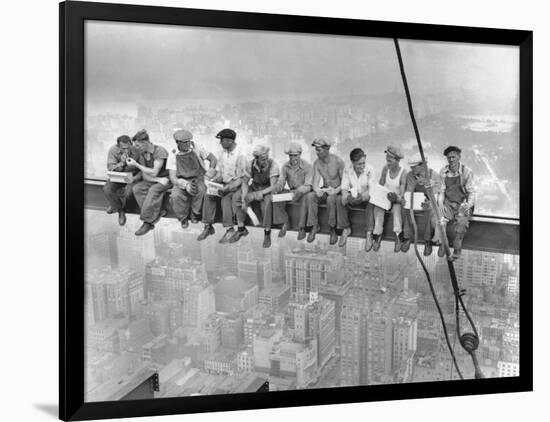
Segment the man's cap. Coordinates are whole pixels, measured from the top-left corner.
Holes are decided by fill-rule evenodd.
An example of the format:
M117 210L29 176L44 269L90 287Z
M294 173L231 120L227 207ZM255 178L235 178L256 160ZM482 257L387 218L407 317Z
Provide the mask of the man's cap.
M420 155L415 155L408 160L408 163L411 168L419 165L424 164ZM426 161L427 163L427 160Z
M261 155L263 155L269 153L270 149L270 147L266 145L262 144L256 144L253 148L252 152L253 156L257 157Z
M296 142L292 142L286 146L285 150L285 154L301 154L302 152L302 145Z
M449 146L444 150L443 155L447 156L450 152L456 152L459 154L461 154L462 150L459 147L455 146Z
M193 137L192 133L184 129L180 129L175 132L174 132L173 136L176 142L180 142L189 141L193 139Z
M315 147L326 147L328 148L332 146L332 142L324 138L320 137L319 138L315 138L312 143L312 146Z
M235 131L231 129L227 128L221 130L216 136L217 139L227 138L235 140L237 135Z
M131 139L128 135L122 135L117 138L117 144L122 143L129 144L133 141Z
M404 156L401 151L398 147L393 146L389 145L384 152L385 153L392 156L397 159L401 160Z
M143 140L147 141L149 140L149 136L146 130L144 129L142 129L135 134L133 138L133 141L143 141Z

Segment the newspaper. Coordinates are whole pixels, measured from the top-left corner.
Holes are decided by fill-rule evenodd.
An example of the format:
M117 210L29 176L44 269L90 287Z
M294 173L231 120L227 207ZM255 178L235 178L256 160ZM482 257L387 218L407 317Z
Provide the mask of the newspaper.
M422 210L422 203L424 202L425 198L425 197L424 193L420 192L406 192L404 196L405 202L406 200L404 207L406 209L410 209L411 200L411 196L413 200L413 210L418 211Z
M375 205L385 210L389 210L393 204L388 200L387 196L391 191L382 185L376 184L371 186L369 191L370 195L370 202Z
M292 201L294 198L294 194L290 192L286 193L276 194L272 196L272 202L276 203L277 202L285 202Z
M207 195L216 196L220 196L218 192L219 189L223 188L223 185L221 184L206 180L205 182L207 189Z
M117 183L124 183L126 184L131 182L132 174L131 172L124 172L108 171L107 173L108 179L110 182Z

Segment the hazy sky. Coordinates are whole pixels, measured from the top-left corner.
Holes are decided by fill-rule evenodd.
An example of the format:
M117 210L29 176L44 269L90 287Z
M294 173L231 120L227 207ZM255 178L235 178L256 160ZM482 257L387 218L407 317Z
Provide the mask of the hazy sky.
M120 101L128 102L169 100L202 99L239 101L264 97L295 97L315 95L364 94L402 91L395 50L391 39L360 38L351 37L251 31L194 28L164 25L88 22L86 26L86 53L87 101L97 104ZM513 102L517 96L519 75L519 52L518 48L467 44L400 41L410 87L413 93L430 92L435 93L461 92L471 98L500 104Z

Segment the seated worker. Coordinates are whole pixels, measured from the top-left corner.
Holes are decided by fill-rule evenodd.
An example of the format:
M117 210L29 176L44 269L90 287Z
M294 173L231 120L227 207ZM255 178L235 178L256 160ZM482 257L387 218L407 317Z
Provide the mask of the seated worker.
M393 230L395 234L395 239L394 252L399 252L401 248L401 241L400 237L402 229L401 212L401 202L405 188L406 178L406 171L398 164L403 157L403 155L398 147L388 146L385 151L386 157L386 164L383 169L380 177L379 184L389 189L388 198L392 204L389 212L393 217ZM382 207L374 206L374 224L373 235L374 239L373 250L378 251L380 247L383 230L386 211Z
M167 162L166 167L169 172L169 177L173 186L170 197L170 201L176 217L180 222L183 229L189 227L189 217L192 223L197 223L201 217L204 198L206 192L205 177L209 178L215 175L215 168L217 163L217 159L214 155L195 145L192 141L193 136L189 131L181 129L175 132L173 136L177 144L177 151L174 150L170 155ZM207 171L205 163L207 159L209 162L209 168Z
M426 223L423 235L424 243L424 256L429 256L432 252L432 242L437 224L437 219L427 195L426 190L430 186L436 199L440 189L440 183L439 174L428 167L428 177L426 177L425 169L421 158L418 157L408 161L411 170L407 175L405 189L407 200L409 200L408 192L421 192L425 194L425 198L422 207L426 215ZM409 209L402 208L403 230L403 241L401 247L401 252L407 252L414 236L412 221Z
M365 251L370 251L373 245L372 234L374 227L374 206L369 202L370 198L369 189L374 175L374 171L371 165L366 163L366 153L360 148L355 148L350 153L351 164L346 167L343 174L342 185L342 203L349 210L350 207L365 207L366 236ZM346 215L343 223L344 229L338 246L344 246L351 231L349 220Z
M447 157L448 164L440 171L441 181L441 192L439 196L439 206L443 222L445 226L450 221L455 221L455 237L453 243L454 250L452 258L457 259L461 253L463 239L468 228L475 204L475 196L476 188L474 182L474 175L472 170L460 162L461 156L461 149L455 146L448 146L443 153ZM438 250L438 256L442 257L446 254L441 244Z
M126 184L107 181L103 187L103 191L109 204L107 214L118 213L118 222L123 227L127 221L124 209L127 200L132 193L132 184L139 179L139 175L133 174L130 182ZM116 145L111 146L108 152L107 167L107 171L127 172L138 173L137 168L133 166L129 166L126 161L130 157L136 159L139 155L138 150L132 145L132 141L130 137L126 135L122 135L117 138Z
M242 178L247 161L246 155L241 151L236 142L236 132L231 129L227 128L220 131L216 136L220 141L222 149L218 156L215 176L211 180L224 186L217 193L221 197L222 217L223 228L226 228L226 232L219 242L223 244L229 242L234 233L235 197L235 193L241 188ZM205 225L203 231L197 238L199 241L204 239L215 232L213 225L215 221L216 211L216 196L207 194L204 199L203 210L203 221Z
M285 152L289 158L287 162L282 166L276 189L278 193L285 193L289 192L293 193L293 200L287 203L283 203L281 207L274 206L274 224L282 224L282 228L279 232L279 237L284 237L289 226L289 218L285 208L289 204L293 204L299 207L298 233L297 240L302 240L307 236L305 231L307 214L307 194L311 191L313 178L313 168L311 164L301 158L302 151L302 147L299 143L293 142L286 147ZM288 189L284 188L288 185Z
M253 150L254 159L248 165L243 175L241 189L235 195L236 199L235 201L238 226L238 231L234 233L230 240L230 243L237 242L241 237L246 236L248 232L245 227L246 212L248 206L257 201L261 204L262 216L262 224L264 228L264 235L263 248L269 248L271 245L271 229L273 221L273 210L272 193L275 189L279 176L279 168L277 164L273 159L269 158L269 147L261 144L255 146ZM276 206L281 207L280 203Z
M168 152L164 147L151 143L148 134L145 130L140 130L133 138L134 143L140 154L137 162L132 158L127 159L127 164L137 167L141 174L142 180L133 185L132 189L137 202L140 208L140 218L143 222L142 226L135 232L136 236L144 235L154 228L154 224L162 217L166 215L166 211L162 207L164 194L171 186L166 167L166 163L168 156Z
M347 218L347 210L342 203L340 193L341 189L341 185L345 164L343 160L334 154L330 153L331 142L321 138L316 138L312 144L315 149L318 158L313 165L313 191L307 195L308 207L307 226L312 227L307 239L308 242L313 242L317 234L320 229L318 221L318 210L319 204L326 203L328 211L328 223L330 230L330 239L329 243L332 245L338 241L337 229L343 229L345 221Z

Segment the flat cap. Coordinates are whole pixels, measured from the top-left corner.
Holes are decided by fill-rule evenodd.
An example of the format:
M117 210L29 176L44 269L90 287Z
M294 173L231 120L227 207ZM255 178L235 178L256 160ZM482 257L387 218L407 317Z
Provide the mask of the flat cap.
M117 144L122 143L129 144L133 141L131 139L128 135L122 135L117 138Z
M330 147L332 146L332 142L321 137L319 138L315 138L312 143L312 146L315 147Z
M456 152L459 154L461 154L462 150L459 147L455 146L449 146L444 150L443 155L447 156L450 152Z
M253 148L252 153L255 157L269 153L270 149L270 147L264 144L256 144Z
M285 150L285 154L301 154L302 152L302 145L296 142L292 142L286 146Z
M135 134L133 138L133 141L139 141L143 140L147 141L149 140L149 136L146 130L144 129L142 129Z
M174 138L176 142L178 142L189 141L193 139L193 135L188 131L184 129L181 129L176 131L173 135Z
M227 128L221 130L216 136L217 139L227 138L235 140L237 135L235 131L231 129Z
M404 156L401 151L398 147L393 146L389 145L384 152L385 153L392 156L397 159L402 159Z
M416 166L419 165L424 164L420 155L415 155L408 160L408 163L411 168Z

